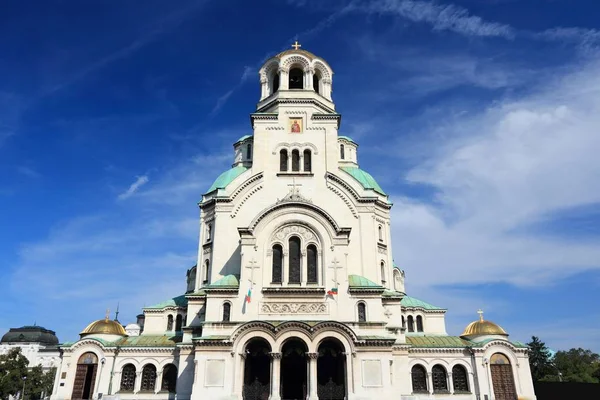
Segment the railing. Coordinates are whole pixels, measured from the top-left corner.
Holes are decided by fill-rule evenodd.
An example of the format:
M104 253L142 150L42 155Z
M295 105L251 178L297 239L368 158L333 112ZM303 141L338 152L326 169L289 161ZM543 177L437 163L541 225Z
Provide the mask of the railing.
M262 384L257 378L250 384L244 384L243 389L243 400L268 400L270 393L270 384Z
M326 384L317 384L317 392L319 400L345 400L345 388L344 384L336 384L331 377Z

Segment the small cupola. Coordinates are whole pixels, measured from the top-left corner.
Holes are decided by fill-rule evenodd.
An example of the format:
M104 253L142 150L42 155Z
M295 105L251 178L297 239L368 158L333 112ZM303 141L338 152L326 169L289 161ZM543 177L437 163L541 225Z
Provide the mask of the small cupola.
M345 166L358 166L358 162L357 153L358 144L351 139L350 137L346 136L338 136L339 156L340 167Z
M253 152L253 135L245 135L238 139L234 144L234 160L233 167L242 166L248 168L252 166Z
M503 328L491 321L484 320L483 315L483 310L478 310L479 320L472 322L468 325L460 336L463 338L477 342L489 339L502 339L506 340L509 335Z
M122 325L118 321L109 319L109 312L108 309L104 319L97 320L89 324L80 334L81 339L88 337L94 337L111 341L113 341L122 337L127 336L127 333Z

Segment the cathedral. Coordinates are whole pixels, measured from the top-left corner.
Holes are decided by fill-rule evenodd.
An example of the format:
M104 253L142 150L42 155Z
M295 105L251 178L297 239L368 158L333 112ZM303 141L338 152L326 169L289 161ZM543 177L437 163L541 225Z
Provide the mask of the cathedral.
M186 272L187 284L169 300L143 309L136 322L125 326L107 315L84 328L78 341L60 344L61 358L51 399L156 399L207 400L232 399L260 400L322 399L332 400L387 399L410 400L441 399L500 400L535 399L526 346L510 339L500 326L483 318L483 311L458 337L446 334L445 309L420 300L405 290L405 272L393 262L389 197L373 176L359 167L359 143L340 133L341 119L332 98L333 70L326 61L296 44L266 61L260 70L260 100L250 118L252 132L233 143L233 167L219 175L200 200L199 239L197 265Z

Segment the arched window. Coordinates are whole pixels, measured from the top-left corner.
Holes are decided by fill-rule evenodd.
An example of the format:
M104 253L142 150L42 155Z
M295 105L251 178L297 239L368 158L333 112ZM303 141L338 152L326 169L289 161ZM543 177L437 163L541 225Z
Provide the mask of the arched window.
M460 365L455 365L452 369L452 376L454 392L469 392L468 378L466 368Z
M292 150L292 171L295 172L299 171L300 169L300 154L298 150Z
M246 153L246 157L247 159L251 159L252 157L252 146L251 144L247 144Z
M432 369L432 374L433 388L434 392L448 392L448 387L446 371L441 365L435 365Z
M358 320L358 322L366 322L366 307L365 303L361 302L357 304Z
M304 74L301 68L292 68L289 72L289 89L303 89L304 79Z
M120 391L127 391L132 392L135 386L136 370L134 364L126 364L122 370L121 376Z
M180 314L178 314L176 318L175 330L176 332L180 332L182 330L183 320L183 316Z
M342 143L340 146L340 157L343 161L345 158L345 153L344 146Z
M167 331L172 331L173 329L173 315L168 315L167 320Z
M177 368L172 364L168 364L163 368L162 379L161 390L166 391L170 393L176 393L177 372Z
M311 244L307 248L307 275L308 273L307 279L308 283L318 283L318 278L317 255L317 250L316 246Z
M378 235L379 241L383 242L383 229L381 225L379 225L378 228Z
M406 328L406 321L404 316L401 317L402 327L405 328Z
M190 270L188 274L187 287L187 293L192 292L196 289L195 288L196 275L197 267L195 266L190 269Z
M143 367L142 373L141 391L154 391L155 387L157 374L156 368L153 364L148 364Z
M230 322L230 317L231 305L229 302L225 302L224 304L223 302L223 322Z
M304 172L311 172L311 151L307 149L308 150L304 150L303 155L303 162Z
M210 270L210 265L209 260L205 260L203 274L203 282L204 284L208 283L210 274L209 268Z
M383 285L387 284L386 283L386 279L385 262L383 261L382 260L380 264L381 276L381 280Z
M288 152L286 149L282 149L280 152L280 171L283 172L288 171Z
M417 332L423 332L423 319L420 315L416 317L416 324Z
M279 87L280 79L279 73L275 72L272 79L272 90L271 94L272 94L278 91Z
M289 283L301 283L301 245L300 240L297 236L292 236L289 240Z
M400 291L401 287L400 282L400 272L397 270L399 269L394 268L393 271L394 286L394 290L399 291Z
M313 75L313 87L314 91L318 94L320 93L319 85L320 81L319 77L316 72Z
M412 316L408 316L407 319L408 327L408 331L410 332L414 332L414 321Z
M411 371L412 387L413 393L428 393L427 386L427 376L426 371L424 367L420 365L416 365L412 367Z
M282 277L283 255L283 250L281 245L277 244L272 247L272 283L282 283Z

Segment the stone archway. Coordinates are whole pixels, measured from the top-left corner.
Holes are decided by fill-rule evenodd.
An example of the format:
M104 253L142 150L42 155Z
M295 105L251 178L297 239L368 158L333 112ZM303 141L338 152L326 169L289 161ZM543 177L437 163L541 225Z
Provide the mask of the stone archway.
M244 376L243 387L243 400L268 400L270 393L270 385L271 367L269 354L271 350L269 343L264 338L256 338L250 340L247 344L245 350Z
M75 400L86 399L92 399L94 390L98 365L98 357L93 352L88 352L81 355L78 361L71 399Z
M319 400L344 400L346 397L346 377L347 373L346 364L346 357L344 351L344 347L340 341L334 338L327 338L320 344L318 349L317 370L317 391Z
M308 347L301 339L295 338L291 338L284 343L282 347L282 351L280 379L281 382L280 387L282 400L302 400L306 399L307 393L307 355Z
M496 353L492 355L490 362L490 366L494 396L495 400L517 400L518 396L517 396L512 367L508 358L504 354Z

